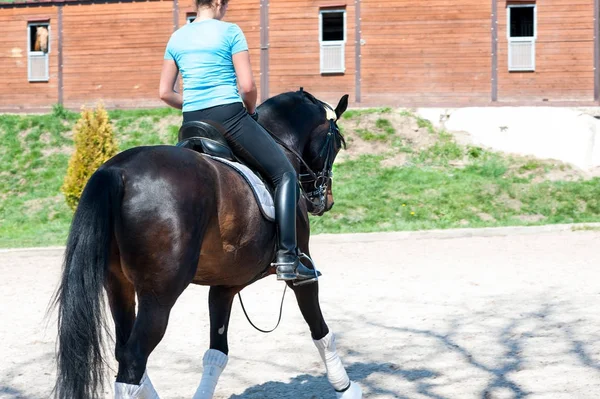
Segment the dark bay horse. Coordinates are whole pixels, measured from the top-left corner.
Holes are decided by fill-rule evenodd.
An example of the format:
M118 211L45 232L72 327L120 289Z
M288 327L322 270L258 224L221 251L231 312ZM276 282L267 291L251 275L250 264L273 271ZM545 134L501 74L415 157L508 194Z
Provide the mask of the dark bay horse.
M114 390L117 398L153 399L158 397L146 372L148 357L161 340L166 330L170 312L177 299L190 283L209 286L210 346L203 358L203 375L194 399L212 398L218 379L228 360L228 325L234 296L245 287L272 272L270 265L274 256L276 233L275 225L262 216L251 190L243 179L229 167L191 150L174 146L145 146L124 151L108 161L92 175L83 193L73 219L66 248L61 282L56 295L58 310L58 370L55 391L58 399L85 399L98 397L104 379L104 362L102 344L104 326L103 299L106 292L115 327L115 356L119 366ZM260 123L277 136L301 177L310 169L312 177L302 183L306 196L299 201L297 217L298 247L304 254L309 254L309 213L322 214L333 206L330 168L344 141L335 122L347 108L348 96L344 96L334 110L301 89L271 98L259 107ZM329 380L339 398L350 399L361 398L361 388L349 379L335 348L335 340L323 318L318 299L318 282L300 286L288 285L294 290L298 304L326 368Z

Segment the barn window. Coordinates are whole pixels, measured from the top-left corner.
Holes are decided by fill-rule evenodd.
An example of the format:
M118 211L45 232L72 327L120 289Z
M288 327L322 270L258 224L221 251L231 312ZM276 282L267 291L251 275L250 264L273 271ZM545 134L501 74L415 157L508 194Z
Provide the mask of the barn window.
M345 53L346 31L346 14L345 10L320 10L319 21L320 27L319 31L320 39L320 67L321 73L345 73Z
M196 14L188 14L186 18L186 21L188 24L194 22L196 18Z
M518 5L509 5L507 10L508 18L507 24L508 44L508 61L509 71L535 71L535 47L537 35L536 17L537 11L535 4Z
M50 41L50 24L47 22L37 23L28 23L28 80L32 82L47 81L49 80L49 63Z

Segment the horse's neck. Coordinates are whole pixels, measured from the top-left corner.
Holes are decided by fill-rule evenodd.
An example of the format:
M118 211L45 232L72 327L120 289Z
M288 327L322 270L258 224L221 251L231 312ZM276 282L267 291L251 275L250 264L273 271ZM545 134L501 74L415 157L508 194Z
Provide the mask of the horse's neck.
M294 150L299 156L303 155L304 151L310 140L312 131L318 126L317 116L308 113L309 117L301 122L302 126L296 126L296 130L292 127L292 123L287 121L282 123L271 119L272 123L267 123L265 126L269 131L285 144L290 149ZM296 108L297 104L298 103L294 102L287 105L290 108ZM282 130L282 126L290 126L290 128ZM293 164L296 164L295 159ZM271 118L267 118L268 121Z

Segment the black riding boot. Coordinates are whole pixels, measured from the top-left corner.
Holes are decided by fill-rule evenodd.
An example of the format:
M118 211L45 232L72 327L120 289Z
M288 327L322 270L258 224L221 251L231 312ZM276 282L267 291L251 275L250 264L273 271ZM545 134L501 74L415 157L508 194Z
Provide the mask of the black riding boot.
M305 280L314 279L318 276L316 271L308 268L300 260L298 254L296 236L296 218L298 195L298 190L296 176L292 172L283 173L282 180L275 193L275 210L277 223L279 232L278 239L278 249L275 262L278 280Z

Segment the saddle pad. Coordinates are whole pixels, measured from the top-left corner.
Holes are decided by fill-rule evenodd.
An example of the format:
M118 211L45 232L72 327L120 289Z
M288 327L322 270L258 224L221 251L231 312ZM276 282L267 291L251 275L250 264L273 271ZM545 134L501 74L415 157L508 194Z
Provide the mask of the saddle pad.
M248 167L242 164L206 154L202 154L229 166L239 173L250 186L261 211L264 217L271 222L275 222L275 210L273 198L271 194L261 179Z

